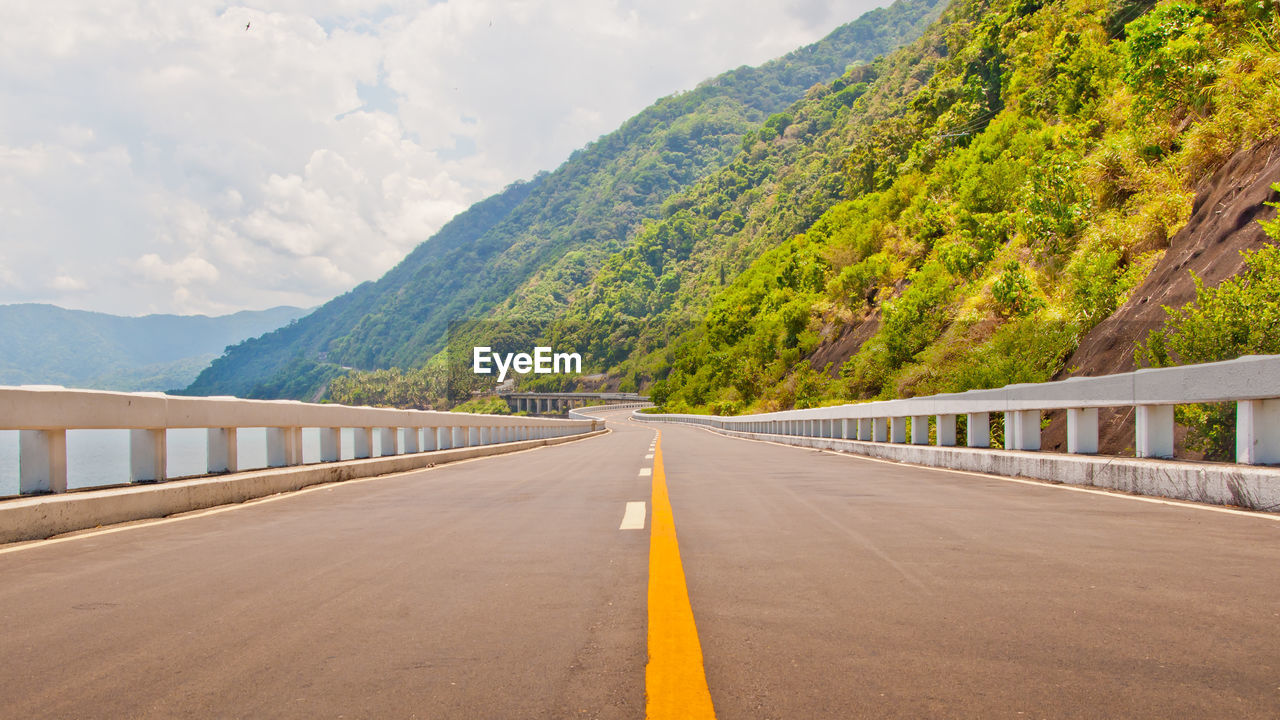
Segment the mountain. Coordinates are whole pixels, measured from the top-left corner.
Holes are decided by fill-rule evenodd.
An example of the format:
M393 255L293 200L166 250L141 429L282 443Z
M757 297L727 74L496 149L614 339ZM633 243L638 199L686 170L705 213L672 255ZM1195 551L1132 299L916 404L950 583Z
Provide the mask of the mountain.
M186 391L195 394L226 393L254 397L307 397L349 367L369 369L418 366L442 348L451 324L481 318L514 295L526 297L521 310L527 316L551 319L567 298L540 292L534 279L552 271L572 292L585 286L609 256L629 246L644 223L662 217L665 200L737 157L744 136L768 118L792 104L810 88L840 76L851 64L865 63L918 36L941 9L941 0L901 0L840 28L821 41L757 68L743 67L708 80L695 89L660 100L612 132L575 153L556 170L513 185L459 215L379 280L364 284L326 304L294 325L229 348Z
M579 311L605 320L579 340L630 342L608 371L643 387L669 410L728 414L911 396L1125 371L1137 366L1206 362L1280 351L1280 225L1275 219L1280 197L1280 84L1280 7L1206 2L1117 3L960 0L919 41L869 68L874 78L844 123L803 141L797 163L826 168L808 176L790 174L785 194L761 195L738 207L772 217L787 199L824 196L819 187L843 183L843 196L792 234L766 233L764 250L739 273L733 263L743 242L760 236L726 231L698 186L668 202L693 208L689 258L670 262L669 246L611 259L617 274L600 273ZM1180 455L1230 460L1235 450L1233 405L1176 407ZM1100 413L1102 451L1132 454L1133 412L1126 408ZM750 178L778 141L768 132L768 143L735 160ZM1065 446L1065 413L1046 417L1045 448ZM787 113L799 119L819 112L822 93L812 93ZM620 320L635 329L624 336L605 332ZM659 223L653 237L670 236Z
M306 314L308 310L292 307L278 307L260 311L245 311L220 317L161 315L125 317L62 308L45 304L0 305L0 337L5 337L5 349L0 354L0 385L41 384L128 391L160 391L184 387L213 359L229 345L283 326Z
M494 290L452 329L454 337L525 336L582 352L585 372L603 372L621 389L644 389L667 410L729 414L921 395L1262 353L1280 353L1280 223L1275 220L1280 188L1280 7L1273 3L1059 0L953 0L916 41L808 89L794 102L743 132L730 156L648 208L623 241L608 237L509 266L496 261L478 266ZM407 370L350 371L330 389L342 401L419 404L460 397L447 366L422 365L421 356L394 362ZM1216 459L1234 449L1233 407L1179 406L1181 449ZM1134 436L1128 410L1101 416L1104 451L1123 452ZM1048 417L1046 448L1062 439L1062 417ZM566 386L573 378L553 377L521 382L528 388ZM597 198L626 198L625 188L600 181ZM572 208L538 205L549 217L578 218ZM389 323L389 315L368 314L358 323ZM401 285L404 298L415 297L417 286Z
M660 215L582 279L573 279L567 257L543 268L488 315L511 320L548 306L552 320L543 336L582 352L589 371L606 371L622 389L644 389L669 410L728 414L920 395L1131 369L1137 364L1165 365L1280 352L1280 224L1274 220L1280 195L1280 83L1280 21L1276 4L1066 0L955 0L916 42L819 87L745 135L732 161L666 199ZM1183 449L1221 459L1234 449L1233 407L1177 407ZM345 398L420 399L434 377L424 370L398 377L353 373L337 384ZM1122 453L1132 441L1132 412L1102 413L1103 450ZM1063 418L1049 417L1046 448L1061 441ZM570 382L562 377L523 383L532 387Z

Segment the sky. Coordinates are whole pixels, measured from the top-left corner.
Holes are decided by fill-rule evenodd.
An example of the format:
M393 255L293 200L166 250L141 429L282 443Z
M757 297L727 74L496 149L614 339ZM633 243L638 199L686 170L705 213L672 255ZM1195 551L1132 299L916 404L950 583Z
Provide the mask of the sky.
M156 313L217 314L282 305L314 306L382 274L460 211L516 181L556 167L575 149L605 134L657 99L743 64L758 64L816 40L887 0L645 0L451 0L436 2L382 2L358 0L282 0L246 6L199 0L4 0L0 13L0 303L37 302L124 315Z

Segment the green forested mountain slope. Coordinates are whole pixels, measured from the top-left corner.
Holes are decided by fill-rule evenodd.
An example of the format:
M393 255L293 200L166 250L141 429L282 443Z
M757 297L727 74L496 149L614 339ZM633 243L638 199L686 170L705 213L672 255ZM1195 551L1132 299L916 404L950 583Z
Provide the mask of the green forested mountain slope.
M44 304L0 305L0 337L4 337L4 350L0 352L0 385L43 384L130 391L162 391L186 386L207 363L227 346L287 324L306 313L305 309L284 306L262 311L247 311L219 317L162 315L123 317L101 313L71 310Z
M514 294L522 298L520 311L530 316L556 314L567 298L533 279L551 273L565 280L564 292L573 292L589 281L605 258L629 245L642 222L659 217L666 198L724 165L737 154L743 135L770 115L790 105L810 87L840 75L850 64L868 61L917 36L933 17L940 0L902 0L836 30L824 40L757 68L740 68L708 81L691 91L660 100L617 130L577 152L557 170L516 185L461 214L380 280L365 284L331 302L294 325L229 349L187 389L193 394L230 393L247 396L305 397L345 368L413 367L440 350L449 323L481 317Z
M1255 186L1280 136L1280 34L1274 2L1110 3L1089 0L960 0L918 44L869 69L878 74L853 111L826 171L815 182L843 183L844 196L801 232L781 240L707 301L694 293L695 321L676 342L649 342L614 369L657 378L653 394L670 408L733 412L911 395L1048 379L1061 372L1082 338L1117 309L1165 257L1171 242L1211 244L1247 228L1222 228L1220 237L1178 236L1192 214L1196 192L1228 196L1214 211L1223 213L1235 187L1201 187L1210 181ZM1228 159L1264 155L1252 176L1213 175ZM733 259L734 245L722 237L704 257ZM922 87L893 92L903 76L928 80ZM1248 343L1223 343L1220 355L1257 350ZM1259 289L1250 295L1255 303L1280 303ZM797 118L813 111L813 97L793 111ZM617 289L597 287L598 297L618 296ZM1252 222L1255 247L1265 237ZM619 256L619 267L643 259ZM666 264L653 285L663 287ZM1237 316L1255 311L1237 304Z

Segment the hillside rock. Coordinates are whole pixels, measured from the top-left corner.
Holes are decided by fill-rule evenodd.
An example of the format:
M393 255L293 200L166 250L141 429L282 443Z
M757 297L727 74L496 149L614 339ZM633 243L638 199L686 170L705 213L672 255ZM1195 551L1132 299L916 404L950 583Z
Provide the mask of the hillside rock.
M1270 142L1237 152L1219 170L1198 185L1191 219L1172 239L1168 250L1142 283L1131 294L1129 300L1086 335L1058 378L1112 374L1134 370L1134 349L1153 330L1161 327L1166 317L1164 307L1179 308L1196 297L1192 273L1211 288L1238 273L1243 265L1241 251L1258 249L1270 241L1258 221L1274 218L1277 211L1266 204L1280 198L1272 186L1280 181L1280 143ZM1100 451L1107 455L1131 452L1134 443L1132 410L1100 412ZM1056 413L1045 433L1044 448L1062 451L1067 443L1065 413Z

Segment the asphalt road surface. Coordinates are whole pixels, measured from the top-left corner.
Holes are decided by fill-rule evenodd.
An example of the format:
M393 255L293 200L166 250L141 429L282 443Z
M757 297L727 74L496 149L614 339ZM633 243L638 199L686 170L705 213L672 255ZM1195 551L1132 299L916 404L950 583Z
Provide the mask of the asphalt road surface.
M703 677L718 718L956 718L1280 717L1280 524L1276 518L901 465L719 436L696 427L630 424L615 410L609 436L381 478L339 484L176 519L0 549L0 717L644 718L651 626L665 621L649 596L652 487L664 473L701 656ZM661 467L645 455L659 429ZM635 502L646 503L643 528L636 521Z

